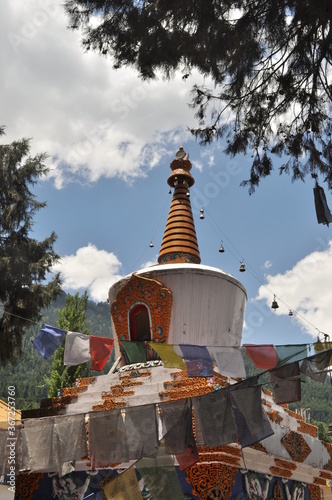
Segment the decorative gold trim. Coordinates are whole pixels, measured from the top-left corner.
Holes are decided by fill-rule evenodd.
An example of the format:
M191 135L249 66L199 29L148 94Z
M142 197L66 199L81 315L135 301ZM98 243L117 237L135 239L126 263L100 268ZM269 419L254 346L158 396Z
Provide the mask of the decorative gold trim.
M301 432L309 435L315 438L317 438L317 428L315 425L307 423L308 422L301 421L298 430L298 432Z
M282 500L284 499L282 489L278 481L277 481L274 487L273 491L273 495L272 500Z
M288 469L284 469L277 467L270 467L270 471L272 475L280 477L285 477L289 478L292 477L292 472Z
M311 449L307 443L302 435L298 433L293 431L289 431L281 440L281 442L291 457L293 461L303 462L308 456L311 452Z
M326 480L322 478L315 477L314 480L314 484L320 485L322 486L326 486Z
M186 470L187 474L186 481L193 484L193 495L197 495L200 500L208 500L215 498L219 500L228 499L231 495L231 488L235 481L235 476L238 471L238 468L217 463L203 464L199 463L194 465ZM218 496L212 496L214 490L218 490Z
M320 477L325 479L326 480L331 480L332 476L332 473L331 472L321 471L320 473Z
M111 305L110 310L117 336L119 341L124 340L130 340L129 335L129 312L131 307L138 303L144 304L148 308L151 318L152 340L167 343L168 339L172 304L172 295L170 290L162 285L159 281L141 276L133 273L129 281L124 284L117 293L116 299Z
M296 470L297 468L296 464L281 459L275 458L275 463L276 467L283 468L283 469Z
M18 498L20 500L32 500L34 491L38 490L39 482L44 475L44 473L30 473L28 474L20 474L17 476L15 488L15 498Z
M330 457L330 459L328 463L323 467L324 469L325 470L332 471L332 445L328 443L323 442L323 444L325 447Z
M319 487L319 486L312 484L308 484L308 488L310 492L310 500L321 500L321 491Z

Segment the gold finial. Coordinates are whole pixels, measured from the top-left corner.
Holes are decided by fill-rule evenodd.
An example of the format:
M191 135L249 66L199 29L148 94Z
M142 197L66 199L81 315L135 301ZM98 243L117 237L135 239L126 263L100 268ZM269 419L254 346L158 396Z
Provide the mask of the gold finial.
M192 166L189 160L189 156L181 146L177 152L174 159L170 165L172 172L167 181L170 187L174 189L172 201L166 226L163 239L158 258L158 263L179 262L201 263L195 228L190 201L190 194L189 190L195 182L190 173Z

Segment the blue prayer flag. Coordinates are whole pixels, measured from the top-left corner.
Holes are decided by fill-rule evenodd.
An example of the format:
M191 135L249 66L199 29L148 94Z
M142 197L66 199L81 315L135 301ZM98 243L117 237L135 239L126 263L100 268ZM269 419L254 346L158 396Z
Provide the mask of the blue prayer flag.
M193 345L181 344L180 347L186 364L187 372L188 377L214 377L213 366L212 361L209 352L205 346L199 346Z
M37 336L32 340L33 345L44 358L47 359L52 356L55 351L61 344L65 335L66 331L49 325L44 325Z

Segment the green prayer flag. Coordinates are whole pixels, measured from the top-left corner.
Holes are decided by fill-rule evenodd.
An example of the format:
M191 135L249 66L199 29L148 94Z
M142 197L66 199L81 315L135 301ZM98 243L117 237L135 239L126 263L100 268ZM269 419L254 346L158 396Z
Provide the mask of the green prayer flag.
M277 366L283 365L287 363L292 363L296 361L300 361L304 359L308 356L307 344L290 344L288 345L276 345L275 347L278 357Z
M136 463L136 467L143 480L152 496L153 499L164 500L185 500L181 486L174 465L173 461L170 455L166 455L163 446L160 446L159 448L157 457L152 459L148 458L143 458Z
M122 346L129 361L129 363L144 363L147 361L146 354L143 347L143 343L141 342L127 341L121 340L120 343Z

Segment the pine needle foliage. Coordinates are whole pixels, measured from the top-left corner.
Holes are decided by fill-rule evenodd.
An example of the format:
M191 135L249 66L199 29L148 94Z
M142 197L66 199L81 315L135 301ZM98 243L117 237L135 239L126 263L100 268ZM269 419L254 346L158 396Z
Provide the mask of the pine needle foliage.
M285 158L279 172L288 172L293 180L321 174L332 190L331 100L332 96L332 33L331 29L332 9L330 0L105 0L66 0L65 5L72 29L82 29L85 50L93 50L112 58L115 68L126 66L135 68L144 79L151 79L161 74L170 79L176 71L181 71L185 81L194 69L204 75L206 84L193 86L191 106L196 110L198 126L190 130L201 144L207 144L224 137L227 145L226 151L230 156L248 152L252 159L249 178L241 183L253 193L261 179L270 175L273 168L272 158L276 155Z
M59 273L49 279L52 266L58 261L59 257L54 251L53 246L56 240L55 232L42 241L38 241L30 236L34 217L37 211L46 206L46 202L39 202L29 188L35 185L38 179L47 174L48 170L44 163L46 158L46 154L39 154L34 157L30 156L30 139L23 139L7 144L0 145L0 361L1 365L17 360L22 353L22 338L26 329L30 327L32 323L40 321L42 317L42 310L48 307L61 291L61 283ZM0 126L0 136L4 136L4 128Z
M74 386L77 378L89 376L89 372L88 363L83 363L76 366L64 366L64 356L65 338L62 344L54 354L50 377L46 377L45 381L48 387L48 397L53 397L57 396L58 390L67 387ZM87 325L87 317L86 312L87 308L88 296L86 290L80 298L78 291L75 295L66 294L66 302L64 307L59 310L59 320L56 322L58 327L67 331L71 331L89 335L91 333L90 329Z

